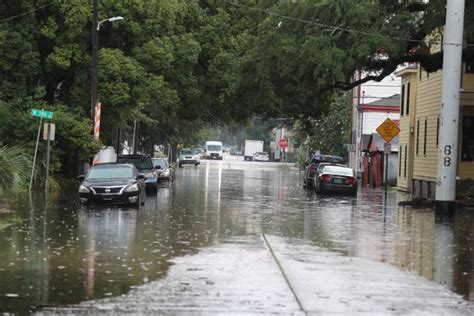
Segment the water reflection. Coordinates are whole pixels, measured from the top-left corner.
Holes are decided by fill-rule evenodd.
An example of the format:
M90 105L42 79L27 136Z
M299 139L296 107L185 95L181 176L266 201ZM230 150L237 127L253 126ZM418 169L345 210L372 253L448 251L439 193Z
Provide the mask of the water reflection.
M75 303L90 298L98 298L125 293L134 287L161 278L170 267L170 259L197 251L211 243L218 243L232 236L258 235L265 233L292 238L297 242L303 238L317 245L349 255L385 262L435 281L474 300L473 247L474 215L472 211L457 211L454 216L436 216L433 210L396 206L398 201L404 198L399 192L361 188L357 198L342 196L320 196L302 189L302 177L297 171L285 172L270 164L207 162L198 167L187 167L177 170L175 183L161 186L155 196L148 196L144 209L114 208L78 208L70 205L50 208L34 207L18 210L23 221L0 232L0 310L5 311L27 311L31 306Z

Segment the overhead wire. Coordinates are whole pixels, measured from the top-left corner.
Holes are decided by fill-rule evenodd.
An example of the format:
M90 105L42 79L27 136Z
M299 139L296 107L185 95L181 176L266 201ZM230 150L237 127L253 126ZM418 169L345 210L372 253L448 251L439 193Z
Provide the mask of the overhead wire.
M56 3L59 0L56 0L44 5L30 10L19 14L14 16L13 16L0 20L0 24L1 23L13 20L20 17L24 16L37 11L43 9Z
M288 20L301 23L308 25L312 25L329 29L336 31L340 30L348 33L352 33L362 35L382 38L386 38L396 40L407 42L412 42L421 44L426 43L424 40L410 39L412 38L394 36L385 34L378 33L365 31L339 26L332 25L319 22L315 21L307 20L286 15L280 14L269 9L262 9L240 3L230 0L225 0L225 2L231 5L238 7L243 8L262 13L264 13L271 16L275 16L285 20ZM474 46L474 44L453 43L445 42L444 45L457 46ZM429 44L441 44L441 42L437 41L430 41Z

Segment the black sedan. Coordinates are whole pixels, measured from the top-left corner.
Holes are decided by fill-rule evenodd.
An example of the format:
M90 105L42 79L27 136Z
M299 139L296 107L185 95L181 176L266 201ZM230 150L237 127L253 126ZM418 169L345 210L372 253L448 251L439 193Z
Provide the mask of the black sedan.
M145 204L145 187L144 176L140 175L136 167L131 164L110 164L101 164L91 167L85 178L83 175L78 177L82 182L78 190L79 200L80 204L126 204L138 206Z
M314 184L316 193L336 192L345 193L352 195L357 195L358 181L354 176L354 172L352 168L337 166L329 165L331 166L325 166L319 174L315 179L316 180Z
M141 154L126 154L124 155L119 155L117 161L118 163L122 163L133 164L137 169L140 175L144 176L147 190L152 193L156 192L158 183L159 182L157 170L154 168L151 157L149 155Z

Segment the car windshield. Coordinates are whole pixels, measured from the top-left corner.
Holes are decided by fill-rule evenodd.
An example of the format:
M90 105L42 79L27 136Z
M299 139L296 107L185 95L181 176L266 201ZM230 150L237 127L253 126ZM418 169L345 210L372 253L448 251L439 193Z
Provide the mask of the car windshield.
M162 159L153 159L153 164L155 167L160 166L161 169L165 169L167 168L167 164L166 160Z
M191 150L182 150L181 153L183 155L192 155L193 153L193 151Z
M89 180L115 179L117 178L124 179L129 179L133 177L133 171L131 168L127 167L108 167L106 168L91 168L88 173L87 178Z
M323 173L338 174L350 176L353 176L353 171L351 168L347 168L335 166L327 166L323 168Z
M207 148L209 151L220 151L222 147L223 146L217 145L208 145Z
M119 157L118 162L123 163L129 163L135 165L135 167L139 170L148 170L153 168L153 166L150 158L145 156L143 157Z

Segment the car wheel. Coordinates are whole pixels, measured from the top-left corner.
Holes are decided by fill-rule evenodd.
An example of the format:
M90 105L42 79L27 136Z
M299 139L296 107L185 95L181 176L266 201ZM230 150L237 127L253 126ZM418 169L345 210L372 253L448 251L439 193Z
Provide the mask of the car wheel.
M181 163L177 165L179 166L177 167L182 168L182 164Z
M317 193L319 194L323 194L324 192L324 188L322 184L321 183L320 181L318 184L318 188Z
M141 197L139 193L137 201L131 204L132 207L139 208L141 204Z

